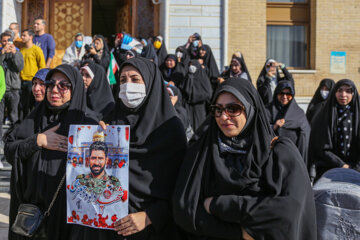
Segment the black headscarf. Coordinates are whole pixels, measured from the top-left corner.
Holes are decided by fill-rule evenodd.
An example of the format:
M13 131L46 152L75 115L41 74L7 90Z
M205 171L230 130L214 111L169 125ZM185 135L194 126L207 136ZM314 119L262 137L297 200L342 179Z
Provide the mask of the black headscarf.
M218 67L211 49L211 47L205 44L200 47L206 51L205 56L201 57L200 57L199 52L196 58L201 58L204 60L204 65L206 66L207 74L212 84L214 91L217 85L217 79L219 75L219 72Z
M327 170L332 168L341 167L345 164L348 164L352 168L360 171L360 163L359 159L360 151L360 134L359 130L360 112L360 105L358 92L354 82L348 79L342 79L336 83L329 96L317 114L315 115L311 126L312 128L309 147L310 147L309 153L311 158L311 163L316 163L317 177L318 178ZM340 106L337 102L336 95L336 90L344 85L347 85L351 87L353 91L352 101L345 107Z
M156 52L158 58L158 62L159 64L164 62L166 58L166 57L168 54L164 39L160 39L158 37L154 37L153 40L154 43L156 39L159 39L162 43L160 48L158 49L156 49L154 48Z
M184 70L181 64L179 64L175 55L173 54L168 54L163 63L161 64L160 69L160 70L165 81L173 81L177 87L182 82L183 82L185 76L184 71ZM170 58L173 59L175 62L175 67L171 69L167 68L166 64L166 60Z
M146 46L144 46L142 51L141 56L145 58L150 59L157 65L158 65L158 59L156 51L153 46L151 42L145 39L143 40L146 41Z
M305 163L307 164L308 146L310 135L310 126L307 120L303 110L297 105L295 98L295 91L294 87L290 81L284 80L279 82L279 83L275 89L272 103L267 106L267 112L270 120L270 124L274 125L278 119L285 119L285 123L282 127L277 129L276 133L278 136L282 136L290 138L298 148L303 158ZM282 105L278 100L277 96L283 89L289 89L291 94L292 94L293 98L286 106L282 106Z
M92 61L87 61L88 66L93 73L94 77L86 92L87 100L87 107L96 113L100 114L100 120L105 116L110 113L114 106L114 100L110 86L106 78L106 74L104 70L100 65L96 64Z
M271 58L267 59L260 73L256 83L257 85L257 89L265 105L269 104L272 100L273 99L273 95L271 90L271 86L270 84L271 80L269 76L267 76L267 73L266 66L270 59ZM276 70L276 82L278 83L283 80L286 80L291 81L293 86L295 86L294 81L292 76L288 71L285 66L282 70L284 77L281 77L277 67Z
M168 85L167 88L169 92L170 90L173 95L178 97L178 99L174 107L176 111L177 115L183 124L185 129L186 129L189 127L190 123L187 112L184 106L183 105L183 100L181 92L177 87L172 85Z
M231 93L243 103L246 110L247 122L244 128L236 138L225 138L229 142L233 142L236 149L243 150L242 153L221 152L220 142L224 142L214 117L209 116L193 138L181 169L173 197L173 201L175 220L185 231L195 234L200 239L205 236L209 239L242 239L242 227L255 239L316 239L315 208L311 186L307 176L306 168L294 144L286 138L281 138L277 140L272 150L270 143L274 136L273 132L270 126L260 97L256 90L249 81L244 79L231 78L220 85L215 95L215 100L223 92ZM203 204L206 197L214 197L210 205L210 215L205 210Z
M325 78L327 79L322 79L315 93L308 106L306 113L307 118L310 123L313 117L319 109L320 106L322 102L326 100L321 95L320 91L322 87L326 86L329 90L329 96L330 94L330 93L335 84L334 80Z
M71 101L59 107L52 107L47 100L47 98L36 107L23 122L16 126L4 136L5 148L5 153L7 161L12 164L11 193L10 220L10 227L14 221L20 203L29 203L34 204L44 211L48 208L62 177L65 176L67 153L63 152L48 150L37 146L37 134L45 131L55 126L60 123L60 127L55 133L67 136L70 124L96 124L98 120L89 119L86 115L86 96L82 78L80 72L70 65L64 64L49 71L45 80L49 80L55 72L61 72L68 78L72 85ZM51 211L50 216L45 218L44 223L45 231L49 239L68 239L69 227L66 223L66 197L65 186L63 186ZM9 239L17 239L13 233L9 230Z
M180 46L176 48L175 53L180 52L184 55L182 56L180 64L183 66L185 72L184 73L185 76L187 72L187 69L186 69L188 65L190 60L190 56L188 54L188 52L187 52L185 47L184 46Z
M235 59L240 63L241 67L241 71L242 73L246 73L247 77L250 82L252 82L250 74L246 65L245 60L242 54L240 55L242 56L238 57L235 56L231 59ZM221 77L226 78L230 78L230 75L232 71L231 68L231 61L228 69L221 74Z
M133 109L127 108L120 99L117 99L113 114L105 121L111 124L130 125L130 161L129 182L130 186L129 209L130 214L131 213L145 210L152 222L152 226L158 234L162 234L165 225L171 222L169 202L174 186L176 179L177 173L184 155L186 147L186 139L183 126L176 114L169 97L168 92L163 82L160 71L154 63L144 58L134 58L126 61L121 67L121 69L129 65L134 67L139 70L145 83L146 91L146 96L143 102L137 107Z
M210 102L212 94L212 88L209 80L204 70L198 60L195 59L190 61L189 65L194 65L197 69L195 73L188 73L183 83L179 87L182 91L184 99L185 106L193 129L196 130L206 118L206 105Z

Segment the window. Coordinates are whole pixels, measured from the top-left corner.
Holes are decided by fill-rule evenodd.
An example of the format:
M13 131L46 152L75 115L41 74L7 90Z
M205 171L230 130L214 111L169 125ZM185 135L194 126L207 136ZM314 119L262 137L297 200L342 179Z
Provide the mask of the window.
M310 21L309 0L267 0L267 57L272 58L287 65L287 66L298 69L304 69L309 68L309 43Z

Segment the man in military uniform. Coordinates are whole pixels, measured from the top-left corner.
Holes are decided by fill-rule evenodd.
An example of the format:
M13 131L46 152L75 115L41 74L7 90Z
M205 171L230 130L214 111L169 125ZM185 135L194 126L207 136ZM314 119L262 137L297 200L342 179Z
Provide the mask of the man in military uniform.
M107 160L108 148L105 142L99 141L94 141L90 146L90 173L85 175L85 174L78 175L75 179L79 179L79 183L87 187L87 191L95 193L97 195L103 194L106 187L110 190L117 191L121 185L119 179L114 176L110 176L105 172L105 167Z

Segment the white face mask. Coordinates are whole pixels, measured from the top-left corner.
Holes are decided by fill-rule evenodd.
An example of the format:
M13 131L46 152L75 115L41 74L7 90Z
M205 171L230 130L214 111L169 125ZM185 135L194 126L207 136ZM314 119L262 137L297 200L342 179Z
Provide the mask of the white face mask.
M197 69L197 67L193 65L189 66L189 72L191 73L195 73Z
M320 93L322 97L324 100L327 99L328 95L329 95L329 91L327 90L320 90Z
M135 108L141 104L146 96L146 91L145 84L127 83L123 84L121 84L120 87L119 98L120 98L126 107L130 108Z
M177 54L176 55L178 58L182 58L183 57L183 53L179 51L175 53Z

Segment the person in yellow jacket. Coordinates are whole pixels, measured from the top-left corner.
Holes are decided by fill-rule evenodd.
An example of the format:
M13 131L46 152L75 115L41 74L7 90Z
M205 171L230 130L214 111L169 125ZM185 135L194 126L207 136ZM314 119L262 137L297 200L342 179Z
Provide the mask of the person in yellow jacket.
M32 107L32 80L38 70L46 67L44 55L40 47L33 44L33 38L35 34L31 29L26 29L22 31L21 37L25 47L20 50L23 55L24 61L24 67L20 74L21 80L21 89L20 104L21 108L20 115L20 119L24 119L30 111Z

